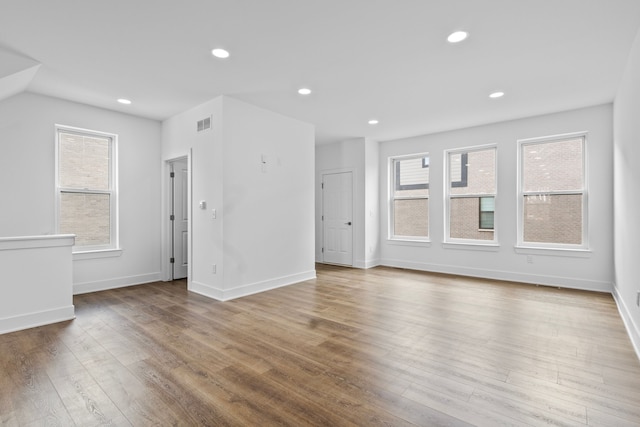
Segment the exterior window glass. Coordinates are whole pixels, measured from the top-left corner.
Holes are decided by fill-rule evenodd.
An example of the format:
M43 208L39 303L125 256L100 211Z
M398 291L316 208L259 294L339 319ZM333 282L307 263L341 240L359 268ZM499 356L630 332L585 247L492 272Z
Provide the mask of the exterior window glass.
M448 220L448 226L447 241L495 241L494 217L496 192L496 147L473 149L461 151L457 150L448 152L446 158L448 179L447 194L448 199L446 216Z
M520 201L521 205L521 233L520 237L521 243L537 246L574 246L585 247L586 222L585 207L586 190L585 185L585 136L582 134L577 136L553 138L536 141L521 142L520 147L521 177Z
M392 159L392 170L391 233L392 238L411 240L428 240L429 175L429 158L427 154L415 155L415 156Z
M495 199L492 197L481 197L480 200L479 227L480 229L487 230L493 230L494 226Z
M116 202L114 170L115 135L87 132L69 128L57 127L57 173L58 229L59 233L76 235L74 250L84 251L115 248L117 245L115 231L115 208Z

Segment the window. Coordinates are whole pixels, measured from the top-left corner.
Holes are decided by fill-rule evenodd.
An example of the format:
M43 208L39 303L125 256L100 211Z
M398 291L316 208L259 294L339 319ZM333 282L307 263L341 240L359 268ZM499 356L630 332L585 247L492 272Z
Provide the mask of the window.
M445 155L446 160L447 182L446 195L447 199L445 216L447 223L446 242L475 243L479 241L485 243L496 242L494 224L496 189L496 147L483 147L479 148L447 151Z
M420 154L406 157L391 159L392 177L390 234L392 239L426 241L428 237L429 173L429 159L428 154Z
M568 135L519 141L520 180L519 187L519 245L555 248L586 248L586 216L586 193L585 153L586 133Z
M74 251L78 252L98 250L113 249L117 248L117 239L116 208L117 204L115 179L116 135L58 126L56 132L57 174L56 178L57 198L57 225L59 233L76 235Z
M450 172L451 187L467 187L468 183L468 153L452 153L452 160L450 167Z
M480 208L479 213L479 229L484 230L494 230L494 220L495 202L495 198L491 197L481 197L479 205Z

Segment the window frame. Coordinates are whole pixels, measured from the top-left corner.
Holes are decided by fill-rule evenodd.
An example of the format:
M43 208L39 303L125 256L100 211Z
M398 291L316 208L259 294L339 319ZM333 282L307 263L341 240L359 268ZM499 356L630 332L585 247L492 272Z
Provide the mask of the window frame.
M589 251L589 214L588 153L588 131L575 132L523 139L518 140L517 149L517 220L517 238L516 249L522 249L580 251ZM574 139L582 139L582 191L571 190L527 192L523 190L524 180L523 155L523 147L538 144L567 141ZM541 242L530 242L524 241L524 196L539 195L582 195L582 244L574 244Z
M119 240L118 189L118 171L117 167L118 135L111 133L64 125L55 124L55 131L55 225L56 233L60 234L60 221L61 197L63 193L90 194L109 194L110 226L110 243L106 245L92 245L78 246L74 244L72 251L75 259L83 259L108 256L119 256L121 252ZM109 189L103 190L86 188L82 189L70 187L60 187L60 135L63 133L90 137L109 138Z
M427 237L398 235L395 234L395 219L394 206L396 200L406 200L427 199L427 211L430 212L429 200L430 194L423 196L402 196L396 197L395 192L398 185L399 171L396 167L397 162L414 159L422 158L422 168L430 168L431 159L428 152L411 154L389 157L389 175L390 179L389 186L389 203L388 240L392 241L401 242L429 243L431 234L430 229L430 221L427 222ZM400 186L399 190L424 189L429 189L430 183L423 185L419 184ZM425 163L424 159L426 157L430 159Z
M484 145L467 147L444 150L443 154L444 164L444 189L443 193L444 201L444 240L443 244L447 247L451 244L455 245L494 246L498 246L498 227L496 227L498 215L498 145L494 143ZM493 232L493 240L461 238L451 238L451 198L476 198L480 199L485 197L493 197L494 201L494 229L480 229L480 211L478 211L478 231L485 232ZM494 193L479 193L460 195L451 195L451 188L460 188L468 185L468 154L479 151L485 151L490 149L494 149L494 166L495 188ZM450 181L451 170L450 165L450 155L461 154L461 181Z

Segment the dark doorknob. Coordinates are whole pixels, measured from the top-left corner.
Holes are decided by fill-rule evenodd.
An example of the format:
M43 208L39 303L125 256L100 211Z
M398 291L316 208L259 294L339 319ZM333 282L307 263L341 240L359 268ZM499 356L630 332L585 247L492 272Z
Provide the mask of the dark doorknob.
M351 221L346 223L344 224L346 225L350 225L348 226L352 225L352 222Z

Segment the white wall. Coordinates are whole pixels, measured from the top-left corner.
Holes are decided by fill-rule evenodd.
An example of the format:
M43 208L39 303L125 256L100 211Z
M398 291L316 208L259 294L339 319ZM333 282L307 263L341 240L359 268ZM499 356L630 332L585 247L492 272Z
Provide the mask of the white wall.
M164 121L162 125L162 160L166 161L191 154L191 204L189 278L189 287L207 286L213 289L223 290L224 267L222 263L223 215L222 211L223 199L223 186L222 98L217 98ZM197 121L212 116L212 126L210 130L197 132ZM168 221L168 186L163 186L163 220ZM169 259L168 238L163 240L163 263ZM212 220L211 209L218 210L218 220ZM203 210L199 208L199 201L207 202L207 209ZM217 274L212 273L212 264L217 264Z
M377 265L379 220L378 213L379 176L378 165L378 143L365 138L357 138L336 143L316 146L316 173L316 247L315 254L317 262L322 262L322 251L323 234L321 218L322 214L322 192L321 183L323 174L330 173L352 171L353 178L353 267L367 268Z
M612 105L604 105L595 107L447 132L382 143L380 147L380 160L381 264L391 266L577 288L608 292L612 290L613 273L612 146ZM517 253L514 248L517 240L517 187L517 140L572 132L588 131L589 209L590 253L585 256L562 256L560 251ZM460 246L454 249L444 245L444 225L443 162L444 150L496 143L498 147L498 193L496 217L499 246L496 250L478 250L474 247ZM430 245L388 241L388 167L389 157L429 151L430 159ZM527 255L532 257L533 263L527 263Z
M640 169L637 164L640 157L640 77L640 31L632 48L629 59L614 105L614 154L615 258L615 284L614 295L638 355L640 356L640 308L637 304L637 295L640 290L640 283L638 279L638 263L640 259L640 225L638 220L640 216Z
M120 257L73 261L73 273L74 293L82 292L153 281L160 279L160 219L157 213L160 208L160 122L153 121L58 99L27 93L23 93L0 102L0 178L3 202L0 212L0 236L21 236L55 234L55 124L59 124L118 134L120 243L123 250Z
M225 96L223 105L224 159L224 246L225 294L234 297L304 280L315 277L314 248L314 149L315 139L313 126ZM263 172L262 155L267 157Z
M192 261L189 289L220 300L225 300L309 279L315 277L313 250L314 246L313 176L314 172L314 130L312 126L228 97L218 98L163 122L163 160L182 156L192 149L192 204L191 239ZM212 130L200 133L195 132L196 121L213 114ZM200 210L197 205L201 199L207 201L207 211ZM267 162L263 173L262 158L264 154ZM217 218L213 219L211 209L217 209Z
M379 246L380 240L380 187L379 150L379 145L376 141L366 140L365 145L365 209L364 213L365 217L365 243L364 247L365 255L365 268L373 267L379 264L380 250Z

